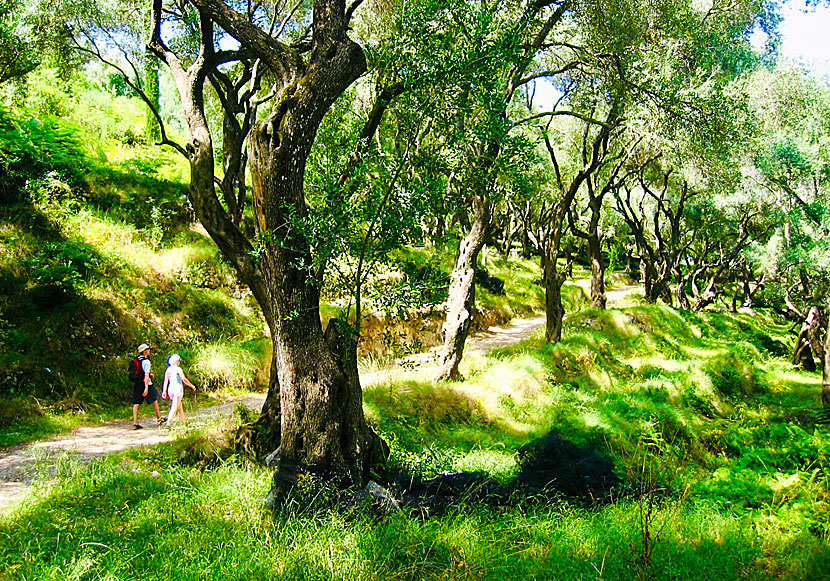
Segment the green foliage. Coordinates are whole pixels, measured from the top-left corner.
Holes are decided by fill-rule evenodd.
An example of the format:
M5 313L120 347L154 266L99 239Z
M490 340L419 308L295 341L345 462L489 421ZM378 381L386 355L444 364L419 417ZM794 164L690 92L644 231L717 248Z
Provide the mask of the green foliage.
M83 183L83 177L89 167L89 163L78 138L78 128L56 118L31 119L25 120L19 118L6 109L0 106L0 200L10 200L17 199L25 185L31 180L43 179L53 171L56 178L66 180L70 186L77 187Z
M19 3L15 0L0 0L0 85L10 80L24 76L39 64L35 49L26 37L25 30L20 18Z
M4 427L0 432L0 448L10 448L26 442L49 437L67 430L81 421L77 415L60 414L58 410L44 409L30 397L21 397L15 393L14 384L20 384L19 380L10 378L10 374L7 370L0 378L0 396L3 404L0 408L0 426Z
M433 263L428 263L422 266L410 261L392 261L403 276L379 276L366 285L366 297L374 309L389 316L405 320L413 314L422 312L425 307L431 309L446 300L449 286L449 276Z
M267 383L267 377L262 376L263 370L267 369L270 352L264 349L261 343L237 345L222 343L205 343L192 350L192 368L195 374L194 382L203 387L210 390L225 389L249 390L258 387L263 383ZM188 352L184 352L181 356L185 357Z
M761 387L761 380L752 360L748 360L740 348L733 348L723 354L713 358L708 362L705 370L710 377L715 388L722 396L738 398L757 392Z

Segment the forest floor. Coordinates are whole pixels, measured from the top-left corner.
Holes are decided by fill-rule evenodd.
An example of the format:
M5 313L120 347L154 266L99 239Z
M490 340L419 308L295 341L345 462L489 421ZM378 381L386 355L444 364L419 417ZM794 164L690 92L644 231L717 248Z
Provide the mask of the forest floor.
M135 447L173 441L181 425L175 417L171 428L158 427L150 406L143 404L140 409L139 423L146 427L141 430L133 430L131 418L76 428L70 432L40 441L31 442L0 451L0 513L31 491L34 481L56 475L62 461L69 457L81 462L88 462L94 458ZM529 337L545 323L545 314L532 317L515 319L503 326L495 326L469 337L464 354L468 358L480 357L495 349L510 346ZM414 367L426 372L432 367L436 368L440 347L435 347L425 352L411 355L402 359L396 366L361 374L361 384L366 386L407 373ZM190 426L208 423L219 417L229 416L239 403L251 409L260 409L266 394L254 395L207 407L197 408L185 397L184 408ZM627 298L640 287L624 286L606 291L609 307L626 306ZM168 402L160 401L162 417L166 416Z

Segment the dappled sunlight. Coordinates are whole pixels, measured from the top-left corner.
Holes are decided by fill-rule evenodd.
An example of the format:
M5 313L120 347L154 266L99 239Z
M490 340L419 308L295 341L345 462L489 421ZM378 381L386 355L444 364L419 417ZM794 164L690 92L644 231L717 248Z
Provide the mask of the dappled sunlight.
M105 216L100 216L88 211L82 211L72 221L87 243L95 246L101 250L127 258L133 255L127 250L135 243L136 229L132 226Z
M175 276L187 268L190 264L201 261L214 258L216 254L215 248L208 246L185 245L161 250L154 254L152 259L149 264L157 272L166 276L171 277Z
M701 360L707 360L725 352L725 349L695 347L691 346L684 346L683 351L688 355L690 359Z
M224 386L239 388L244 387L250 389L257 376L257 370L261 369L261 363L255 356L245 349L223 343L211 343L197 347L193 355L192 367L196 375L196 380L200 380L212 389Z

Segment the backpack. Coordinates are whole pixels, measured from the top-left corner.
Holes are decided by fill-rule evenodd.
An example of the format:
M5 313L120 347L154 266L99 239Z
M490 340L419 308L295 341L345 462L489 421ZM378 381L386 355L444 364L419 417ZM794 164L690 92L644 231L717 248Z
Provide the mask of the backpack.
M142 367L142 361L146 359L146 358L142 356L138 356L130 361L129 365L128 376L130 382L135 383L143 382L144 378L144 371Z

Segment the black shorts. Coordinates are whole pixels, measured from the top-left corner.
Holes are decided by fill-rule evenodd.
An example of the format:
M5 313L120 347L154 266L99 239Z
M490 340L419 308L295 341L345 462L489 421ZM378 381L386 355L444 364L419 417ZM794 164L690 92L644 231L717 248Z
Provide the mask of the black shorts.
M133 404L140 404L144 402L151 404L158 400L157 392L153 384L149 385L147 396L143 396L144 388L143 382L138 384L134 384L131 402Z

